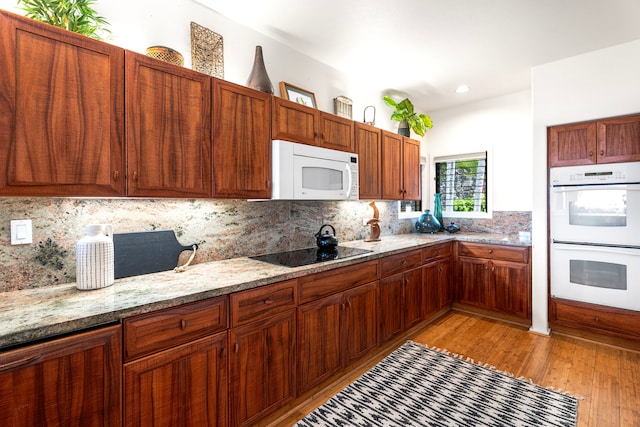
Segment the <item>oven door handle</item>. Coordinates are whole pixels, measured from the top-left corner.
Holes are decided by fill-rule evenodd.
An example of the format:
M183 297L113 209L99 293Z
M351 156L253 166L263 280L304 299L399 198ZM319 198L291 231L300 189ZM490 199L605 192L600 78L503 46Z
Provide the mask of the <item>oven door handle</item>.
M640 247L634 248L620 246L604 245L598 245L583 243L570 243L560 242L553 240L552 249L556 250L569 251L592 252L596 252L636 256L640 257Z
M606 184L584 185L577 185L553 186L553 191L557 193L588 190L621 190L636 191L640 191L640 183L634 183L630 184Z

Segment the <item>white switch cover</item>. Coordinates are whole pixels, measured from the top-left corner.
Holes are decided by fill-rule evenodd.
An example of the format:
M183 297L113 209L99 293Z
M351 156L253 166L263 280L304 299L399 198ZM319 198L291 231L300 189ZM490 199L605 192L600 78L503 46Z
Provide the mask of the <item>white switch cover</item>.
M30 244L32 243L32 220L11 220L11 245Z

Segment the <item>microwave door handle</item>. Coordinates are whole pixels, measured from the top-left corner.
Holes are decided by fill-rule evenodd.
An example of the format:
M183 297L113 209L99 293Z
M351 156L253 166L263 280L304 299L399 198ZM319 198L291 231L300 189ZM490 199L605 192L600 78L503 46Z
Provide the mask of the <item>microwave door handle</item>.
M348 188L346 193L346 197L348 200L351 196L351 191L353 183L353 178L351 169L347 163L346 168L346 169L348 177Z
M614 184L592 185L584 185L562 186L554 186L552 190L556 193L560 193L576 191L591 190L619 190L640 191L640 184L633 183L635 184Z
M622 254L627 255L640 256L640 248L638 249L623 247L602 246L598 246L583 244L572 244L560 243L553 240L553 249L558 250L566 251L587 252L602 252L616 254Z

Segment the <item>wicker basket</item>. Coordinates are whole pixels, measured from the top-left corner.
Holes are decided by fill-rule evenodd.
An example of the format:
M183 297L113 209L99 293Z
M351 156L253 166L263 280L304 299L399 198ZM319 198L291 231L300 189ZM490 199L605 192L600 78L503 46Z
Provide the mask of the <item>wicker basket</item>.
M178 52L170 48L162 46L153 46L146 49L146 55L163 61L181 66L185 65L184 64L184 59L182 55Z

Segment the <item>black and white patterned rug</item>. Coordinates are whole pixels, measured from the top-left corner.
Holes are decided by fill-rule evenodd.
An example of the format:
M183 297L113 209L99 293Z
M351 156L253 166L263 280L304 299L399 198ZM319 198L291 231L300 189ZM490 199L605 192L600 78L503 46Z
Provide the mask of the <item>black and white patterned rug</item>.
M510 375L439 350L433 350L412 341L408 341L323 405L298 422L295 426L468 426L576 426L578 399L537 385L526 380L517 379Z

